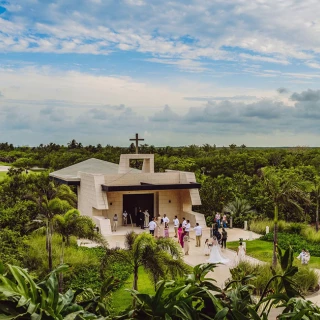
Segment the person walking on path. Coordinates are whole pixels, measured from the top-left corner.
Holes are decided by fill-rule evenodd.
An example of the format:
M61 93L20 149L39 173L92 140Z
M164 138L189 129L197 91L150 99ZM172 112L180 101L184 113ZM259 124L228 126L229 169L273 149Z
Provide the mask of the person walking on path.
M163 221L164 223L168 223L168 225L170 221L169 218L165 215L167 214L164 214Z
M176 215L174 221L173 219L174 225L174 229L175 233L174 237L177 238L178 234L179 222L179 220Z
M155 221L155 217L154 219L150 221L148 225L150 234L154 236L155 230L157 225Z
M116 213L113 218L112 232L116 232L117 228L118 221L118 217Z
M189 255L189 234L185 232L183 238L183 244L184 244L183 246L185 255Z
M221 244L221 248L226 249L227 235L227 233L223 227L222 229L222 233Z
M183 228L185 228L187 224L187 222L185 218L183 216L182 227Z
M196 247L200 247L201 245L202 228L199 224L200 223L196 223L196 227L193 228L195 232L196 238Z

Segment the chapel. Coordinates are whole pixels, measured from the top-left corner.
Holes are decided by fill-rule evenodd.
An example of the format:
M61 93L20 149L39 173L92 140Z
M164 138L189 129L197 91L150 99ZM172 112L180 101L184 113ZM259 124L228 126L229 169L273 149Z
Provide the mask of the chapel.
M51 173L50 176L58 182L77 187L78 203L78 208L81 214L89 216L93 219L103 235L111 235L111 220L116 213L120 219L125 210L128 214L128 224L135 224L139 210L148 210L150 217L167 215L171 222L176 214L181 222L183 216L190 220L192 227L197 222L204 227L205 223L203 214L192 211L192 206L201 205L199 192L200 184L196 182L195 174L191 172L168 170L164 172L154 172L154 154L140 154L121 154L119 164L92 158L76 164ZM142 170L130 167L130 160L143 160Z

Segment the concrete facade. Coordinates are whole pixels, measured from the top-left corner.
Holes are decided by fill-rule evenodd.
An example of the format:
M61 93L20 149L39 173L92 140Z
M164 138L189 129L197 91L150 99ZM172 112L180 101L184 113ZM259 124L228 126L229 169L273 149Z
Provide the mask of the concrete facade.
M166 214L172 222L176 214L180 220L184 217L190 220L192 226L198 221L202 226L205 226L204 215L192 211L192 205L201 205L199 192L194 173L169 170L162 173L154 173L154 155L146 154L130 154L121 156L119 165L115 168L115 164L95 159L90 159L75 165L49 174L54 178L61 181L72 184L77 184L78 198L78 208L81 214L89 216L93 218L100 229L102 234L107 235L111 234L111 227L110 220L112 221L114 214L118 215L120 225L122 221L122 214L124 206L123 200L125 195L132 194L136 195L149 194L153 194L153 208L149 208L155 216ZM130 160L135 159L143 160L143 166L141 171L136 169L130 168ZM110 191L103 191L102 185L106 188L118 187L130 190ZM144 187L149 190L138 190ZM97 173L99 165L101 173ZM95 166L91 170L90 165Z

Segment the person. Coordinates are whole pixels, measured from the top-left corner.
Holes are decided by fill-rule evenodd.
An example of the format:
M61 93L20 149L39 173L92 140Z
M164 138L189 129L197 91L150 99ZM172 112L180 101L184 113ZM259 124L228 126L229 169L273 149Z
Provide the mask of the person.
M216 231L215 231L214 235L217 239L218 243L221 244L221 240L222 236L220 232L218 230Z
M210 244L209 239L206 239L205 241L204 248L204 252L205 256L209 256L210 255L210 251L211 247Z
M196 240L196 247L200 247L201 245L202 228L199 224L200 223L196 223L196 227L193 228L194 232L195 230Z
M187 220L187 223L185 227L185 231L189 234L190 230L191 227L190 222L191 221Z
M158 238L159 238L159 231L160 233L159 226L159 217L160 216L156 217L155 216L154 221L156 225L154 232L155 237Z
M184 248L184 236L186 235L185 228L182 228L181 240L180 243L182 248Z
M164 237L164 223L163 218L159 217L160 221L159 226L158 237Z
M211 247L210 256L208 260L209 263L221 263L225 264L229 262L229 259L227 259L222 256L219 244L217 238L214 236L211 243L212 244Z
M140 216L139 214L140 220L140 228L143 229L145 228L144 223L145 217L144 213L140 210Z
M141 224L140 218L142 214L142 212L140 208L138 212L135 216L136 218L136 226L139 227L140 227L140 222Z
M164 214L163 221L164 223L168 223L168 225L170 221L169 218L165 215L167 214Z
M112 232L116 232L118 220L118 217L116 213L113 218Z
M166 221L164 224L164 237L167 238L169 237L169 225Z
M182 227L183 228L185 228L187 224L186 220L183 216Z
M148 227L150 219L150 215L147 209L146 209L144 213L144 227Z
M220 221L221 217L220 213L216 213L215 217L215 221L217 224L218 228L220 228Z
M184 244L183 246L185 255L189 255L189 233L185 232L183 238L183 244Z
M128 213L126 211L125 209L122 215L123 217L123 225L126 226L127 225L127 221Z
M297 258L298 259L300 260L302 265L307 265L310 259L310 254L307 250L303 248L301 252Z
M222 234L221 243L221 247L224 249L226 249L227 235L227 233L225 229L223 227L222 229Z
M179 220L176 215L174 221L173 219L174 225L174 229L175 233L174 237L177 238L178 234L179 222Z
M225 212L222 219L223 228L227 228L227 216Z
M178 229L178 241L183 248L182 241L182 236L183 230L182 225L180 222Z
M150 234L154 236L155 228L156 230L156 225L155 218L149 222L148 225Z
M245 247L244 247L242 242L240 241L237 251L238 262L240 262L244 260L245 260L246 251Z

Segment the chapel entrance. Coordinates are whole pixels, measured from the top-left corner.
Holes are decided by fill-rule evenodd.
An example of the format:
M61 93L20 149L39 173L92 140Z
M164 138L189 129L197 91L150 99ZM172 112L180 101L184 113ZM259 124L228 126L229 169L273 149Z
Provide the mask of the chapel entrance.
M129 216L128 217L128 223L130 223L130 217L131 215L132 223L136 223L137 217L137 215L140 209L144 212L147 209L150 215L150 221L154 216L154 194L152 193L150 194L127 194L123 195L123 211L126 210Z

